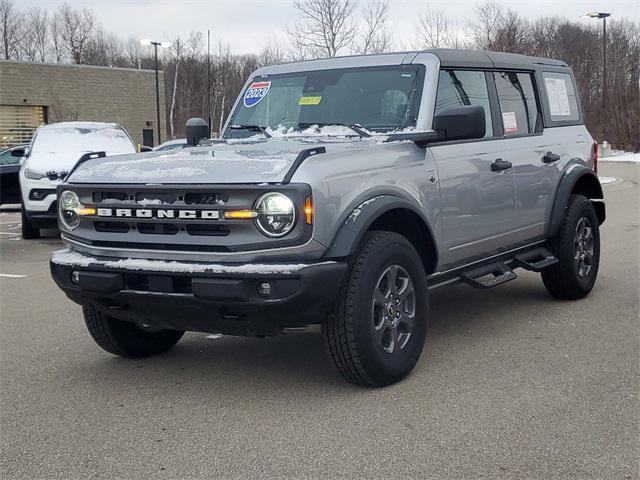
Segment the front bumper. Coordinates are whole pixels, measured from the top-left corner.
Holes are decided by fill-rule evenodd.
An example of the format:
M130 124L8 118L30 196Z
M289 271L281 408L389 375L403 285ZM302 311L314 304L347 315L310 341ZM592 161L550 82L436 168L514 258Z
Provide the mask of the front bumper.
M165 328L237 335L275 335L288 328L294 328L319 323L337 294L347 269L346 262L325 262L298 264L219 264L135 259L137 260L110 259L84 255L68 250L53 253L50 266L53 279L71 300L79 304L92 304L110 316L136 323L144 328L159 329ZM269 283L271 292L268 296L258 293L258 284Z

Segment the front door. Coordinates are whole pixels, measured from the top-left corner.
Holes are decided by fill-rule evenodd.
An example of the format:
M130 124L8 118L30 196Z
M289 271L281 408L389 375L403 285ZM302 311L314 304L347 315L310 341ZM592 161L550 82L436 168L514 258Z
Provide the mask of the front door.
M145 146L152 147L154 146L153 135L153 130L151 129L143 129L142 134L143 132L143 145Z
M443 70L440 74L437 91L435 114L448 108L466 105L480 105L485 109L486 127L485 139L434 144L429 148L436 164L440 186L444 249L441 253L441 264L445 269L471 260L475 257L491 255L510 243L513 232L516 227L515 184L513 170L502 153L507 146L502 138L494 135L491 106L487 81L488 73L479 71Z

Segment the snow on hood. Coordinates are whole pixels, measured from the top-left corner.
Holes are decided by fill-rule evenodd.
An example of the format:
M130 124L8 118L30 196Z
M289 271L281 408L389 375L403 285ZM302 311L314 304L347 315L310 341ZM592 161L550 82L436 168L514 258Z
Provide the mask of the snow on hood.
M135 147L124 130L116 124L92 122L64 122L42 126L38 129L27 161L28 168L41 173L56 171L70 170L85 153L91 152L104 151L107 156L135 153Z
M136 155L126 155L110 158L89 160L78 167L69 180L74 183L240 183L260 183L281 182L301 150L321 145L326 147L328 152L366 147L379 140L352 138L276 138L266 139L262 135L247 139L234 140L210 146L196 147L164 152L153 152Z

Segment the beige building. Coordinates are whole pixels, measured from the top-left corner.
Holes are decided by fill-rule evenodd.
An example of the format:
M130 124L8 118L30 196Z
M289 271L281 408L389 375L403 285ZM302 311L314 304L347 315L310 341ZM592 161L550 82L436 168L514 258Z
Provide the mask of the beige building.
M151 70L116 68L94 66L0 61L0 148L30 141L35 129L42 124L64 121L92 121L115 122L124 127L137 144L153 145L157 143L155 72ZM164 84L163 71L159 75L161 132L164 141L165 135Z

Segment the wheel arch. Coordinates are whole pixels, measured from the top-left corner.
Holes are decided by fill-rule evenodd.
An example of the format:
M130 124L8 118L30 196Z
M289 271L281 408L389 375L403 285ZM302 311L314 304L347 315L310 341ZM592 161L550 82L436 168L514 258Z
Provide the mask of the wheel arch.
M411 242L421 259L427 275L435 272L439 259L437 245L432 229L419 208L403 198L392 195L379 195L359 204L352 211L342 224L335 237L326 255L329 258L335 258L346 257L355 252L366 232L374 230L392 231L401 234Z
M574 194L579 194L583 195L589 199L594 207L600 225L604 223L606 216L603 191L597 176L591 169L581 164L572 164L565 172L561 178L556 193L546 234L547 238L555 235L560 227L570 196Z

